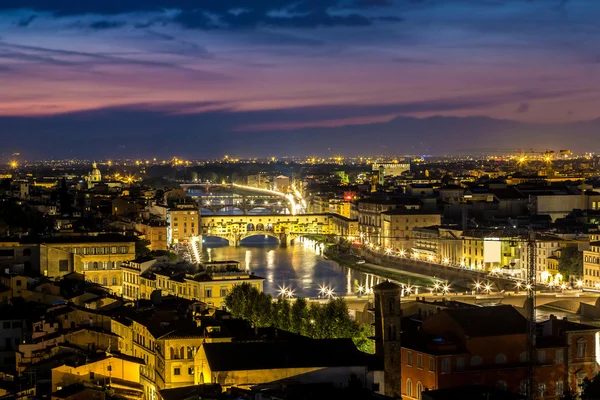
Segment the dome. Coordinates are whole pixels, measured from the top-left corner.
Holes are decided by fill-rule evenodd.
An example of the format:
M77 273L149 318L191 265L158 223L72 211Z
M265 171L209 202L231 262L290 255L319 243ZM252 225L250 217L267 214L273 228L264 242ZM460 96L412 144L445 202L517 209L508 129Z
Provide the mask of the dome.
M97 168L97 164L94 162L92 166L92 169L89 174L89 178L91 182L100 182L102 177L100 170Z

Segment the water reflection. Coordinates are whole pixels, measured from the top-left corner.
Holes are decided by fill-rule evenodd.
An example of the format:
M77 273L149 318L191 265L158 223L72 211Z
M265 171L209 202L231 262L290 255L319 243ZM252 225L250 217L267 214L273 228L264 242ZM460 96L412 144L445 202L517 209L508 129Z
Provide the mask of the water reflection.
M359 286L370 287L381 281L380 277L355 271L341 266L335 262L324 258L314 247L299 243L282 249L274 238L252 237L245 240L242 247L232 247L216 244L207 238L204 245L203 258L210 256L212 260L234 260L239 261L242 267L246 267L258 275L266 278L264 286L264 291L277 297L280 287L287 287L294 291L294 296L309 297L317 297L319 293L319 286L324 285L333 289L337 295L357 294Z

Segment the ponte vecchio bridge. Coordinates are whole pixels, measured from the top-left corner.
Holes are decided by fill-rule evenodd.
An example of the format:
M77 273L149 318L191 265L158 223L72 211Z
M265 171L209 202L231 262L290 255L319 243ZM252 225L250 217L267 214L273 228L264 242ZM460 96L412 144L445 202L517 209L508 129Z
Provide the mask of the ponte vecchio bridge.
M227 240L231 246L239 246L242 240L252 236L269 236L278 239L282 246L288 245L295 239L300 236L313 234L318 235L327 235L332 233L332 216L328 214L304 214L300 215L278 214L265 214L263 215L202 215L200 219L200 235L205 236L210 236L223 238Z

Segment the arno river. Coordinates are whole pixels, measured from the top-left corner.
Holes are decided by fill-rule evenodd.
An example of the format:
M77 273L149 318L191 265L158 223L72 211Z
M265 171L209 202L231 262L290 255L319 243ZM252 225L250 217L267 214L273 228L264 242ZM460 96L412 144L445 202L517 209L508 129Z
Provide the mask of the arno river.
M231 247L219 241L212 241L210 237L203 247L202 255L203 261L212 260L235 260L240 262L240 268L248 268L257 275L266 278L264 285L264 291L277 297L280 287L284 286L293 290L295 297L318 297L320 286L328 286L334 290L335 295L356 295L359 286L370 287L380 282L383 278L344 267L333 261L327 259L320 255L313 245L307 245L300 243L281 249L277 243L258 237L245 240L245 245L238 247ZM572 321L586 323L593 325L600 325L600 321L582 318L575 314L541 306L537 311L537 320L544 320L554 313L558 318L567 317Z
M254 241L246 240L247 244L239 247L230 247L219 242L209 241L203 245L203 260L235 260L240 262L240 268L248 268L257 275L266 278L265 282L264 291L276 297L280 287L284 286L294 290L294 297L317 297L321 286L327 286L333 289L336 295L356 294L359 285L370 286L378 283L379 277L352 270L341 266L317 253L314 245L300 243L281 249L278 244L265 240L261 237Z

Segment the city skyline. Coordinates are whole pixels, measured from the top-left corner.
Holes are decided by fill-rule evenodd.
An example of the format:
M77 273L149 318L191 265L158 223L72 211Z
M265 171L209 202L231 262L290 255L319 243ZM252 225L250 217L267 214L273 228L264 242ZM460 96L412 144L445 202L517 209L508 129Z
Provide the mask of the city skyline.
M0 135L7 151L23 153L26 158L83 156L89 158L178 154L188 157L206 157L217 154L236 154L241 157L277 155L388 154L404 153L450 155L467 148L512 147L570 148L576 151L595 151L589 144L600 127L597 90L597 26L593 18L600 5L590 0L522 1L517 0L466 2L333 0L315 2L278 0L253 2L252 8L237 0L212 4L187 1L120 2L109 6L99 1L84 2L30 0L0 3L0 74L4 87L0 97Z

